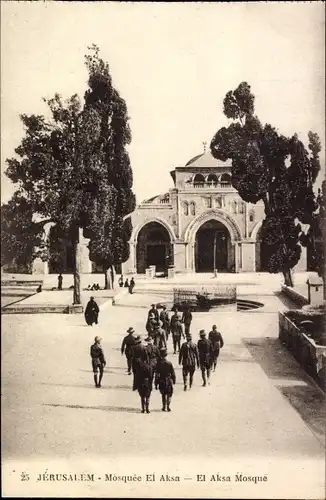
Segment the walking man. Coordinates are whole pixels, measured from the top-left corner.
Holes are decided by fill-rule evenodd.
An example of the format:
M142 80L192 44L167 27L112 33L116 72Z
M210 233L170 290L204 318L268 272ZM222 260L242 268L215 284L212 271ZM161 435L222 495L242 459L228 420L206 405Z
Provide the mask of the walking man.
M220 350L224 345L224 341L221 333L217 331L217 329L216 325L212 325L212 329L209 333L209 340L211 341L212 345L211 367L215 373L217 362L217 360L219 356Z
M149 414L150 413L149 406L150 398L152 390L153 380L153 372L152 368L149 363L141 360L139 363L137 370L138 370L138 383L137 387L141 400L141 412Z
M148 312L148 319L152 316L154 316L155 321L158 322L159 320L159 314L155 304L153 304L152 303L151 308Z
M94 340L94 344L90 347L90 353L92 361L92 366L93 370L95 387L100 389L101 383L103 377L104 367L106 366L106 362L101 344L101 337L96 336ZM99 374L99 379L98 377Z
M184 323L185 327L185 335L189 334L190 332L190 327L192 320L192 315L190 307L187 307L183 313L182 319L182 323Z
M175 373L173 366L171 362L167 360L167 352L166 348L161 348L160 353L161 357L157 364L156 370L155 381L155 388L158 389L159 388L162 398L162 411L171 411L170 404L173 393L173 386L176 382L176 378Z
M162 328L163 328L165 332L165 337L167 343L170 331L170 322L168 312L166 309L166 305L163 305L162 311L161 312L159 316L159 318L162 324Z
M139 334L135 339L135 344L131 347L132 369L134 377L133 382L133 391L137 390L139 385L139 367L142 361L148 365L149 361L148 353L146 347L142 343Z
M152 378L153 380L158 361L160 358L160 352L159 348L155 345L153 343L153 339L150 335L145 341L147 342L146 350L147 350L149 361L149 363L152 369Z
M119 286L119 287L123 287L124 283L124 280L123 275L121 275L118 282Z
M133 294L133 290L135 286L135 281L133 277L132 277L130 282L129 289L129 293L132 294Z
M87 304L85 311L85 318L87 325L91 326L94 324L92 323L98 324L99 307L98 306L94 299L94 297L90 297L90 299L88 303Z
M211 341L206 338L206 334L205 330L200 330L199 335L200 335L200 339L197 344L198 348L199 355L199 359L203 382L202 386L205 386L211 382L209 382L210 376L211 361L212 355L212 345Z
M127 365L128 375L132 374L131 373L132 357L132 346L135 345L134 329L131 326L127 331L128 335L125 336L122 342L121 349L121 355L125 354L127 361Z
M193 383L193 377L195 372L196 364L199 369L199 359L198 350L196 344L192 340L192 335L188 334L186 342L183 343L179 354L179 364L182 364L182 368L184 387L184 391L188 390L187 389L187 379L189 374L189 388L191 388Z
M63 278L61 272L58 277L58 290L62 290Z
M180 351L181 339L181 336L184 336L182 327L181 318L179 314L177 309L175 309L175 311L171 318L170 327L172 335L174 354L176 354L177 348L179 353Z
M166 347L165 332L160 326L159 323L155 323L154 326L154 331L153 335L154 339L154 343L159 349L163 347Z

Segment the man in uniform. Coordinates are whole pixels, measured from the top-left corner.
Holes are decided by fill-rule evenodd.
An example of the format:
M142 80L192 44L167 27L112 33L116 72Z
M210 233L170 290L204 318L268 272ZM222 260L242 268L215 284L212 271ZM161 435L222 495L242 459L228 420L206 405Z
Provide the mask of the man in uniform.
M145 327L149 337L150 336L153 337L154 335L154 329L156 322L154 314L151 313L148 317Z
M200 335L200 339L197 344L199 355L200 366L201 370L203 383L202 386L206 386L209 382L210 374L211 363L212 351L212 345L211 341L206 338L206 334L205 330L200 330L199 335ZM207 379L205 378L207 374Z
M187 307L183 313L182 318L182 323L184 323L185 327L185 335L189 334L190 332L190 327L192 320L192 315L190 307Z
M102 348L101 343L102 338L96 336L94 340L94 344L90 347L90 353L92 361L92 365L94 377L95 387L99 388L101 387L101 383L103 376L104 369L106 362ZM97 378L99 373L99 379Z
M154 331L153 335L154 339L154 343L159 349L163 347L166 347L165 332L160 326L159 323L156 322L154 325Z
M163 305L163 307L161 313L160 312L159 318L162 324L162 328L163 328L165 332L165 336L166 342L168 341L168 337L170 332L170 322L168 313L166 309L166 305Z
M125 354L127 361L127 367L128 373L130 376L131 372L131 362L132 360L131 355L132 347L135 343L134 330L131 326L127 331L128 335L125 336L122 342L121 349L121 355Z
M151 365L147 362L140 360L137 369L137 387L141 400L141 412L149 414L150 413L149 406L150 398L152 390L153 382L153 371Z
M218 358L220 350L224 345L224 341L221 333L217 331L217 329L216 325L212 325L212 329L209 333L209 340L211 341L212 345L211 367L212 370L212 367L215 373Z
M184 385L184 391L188 390L187 389L187 379L189 373L189 388L193 387L192 386L194 373L197 365L199 369L199 359L198 350L196 344L192 340L192 336L188 333L186 342L182 344L179 355L179 364L182 364L182 369Z
M170 404L173 392L173 386L176 382L176 378L175 373L173 366L171 362L167 360L167 352L166 348L161 348L160 353L161 357L157 364L156 370L155 381L155 388L160 390L162 397L162 411L171 411Z
M134 377L133 382L133 389L134 391L138 389L138 369L141 362L148 364L149 362L149 358L146 346L142 344L139 334L135 339L135 344L131 348L131 354L132 368Z
M159 314L155 304L153 304L152 303L151 308L148 312L148 320L152 314L153 317L154 316L155 321L158 322L159 320Z
M172 336L174 352L174 354L176 354L177 348L180 353L181 336L184 336L182 327L181 318L177 308L175 308L175 311L171 318L170 325Z
M160 352L159 348L155 345L153 343L153 338L150 336L144 340L147 342L146 349L148 354L149 362L150 365L152 369L152 378L153 380L154 376L158 360L160 359Z

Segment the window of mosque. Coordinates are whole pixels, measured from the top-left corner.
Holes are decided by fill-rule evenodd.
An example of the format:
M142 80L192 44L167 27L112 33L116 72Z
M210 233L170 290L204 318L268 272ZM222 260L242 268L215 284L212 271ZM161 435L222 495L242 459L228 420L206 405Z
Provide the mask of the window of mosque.
M191 202L190 205L190 211L191 215L195 215L196 213L196 211L195 202Z
M200 174L196 174L194 177L193 182L195 186L203 186L205 181L205 180L204 176Z
M206 198L205 199L205 204L207 208L212 208L212 198L208 197Z
M209 174L206 178L206 182L211 186L216 186L218 182L218 179L216 175L214 174Z
M226 174L222 174L220 178L220 183L223 185L231 185L231 178L230 174L224 173Z
M250 222L254 222L255 218L255 213L253 209L252 209L249 214L249 218Z
M185 202L184 201L183 206L184 215L188 215L189 211L188 204L189 203Z
M239 213L242 214L244 213L245 209L245 204L243 202L239 202L238 207L239 205Z
M220 196L216 198L215 201L215 206L218 208L222 208L222 197Z

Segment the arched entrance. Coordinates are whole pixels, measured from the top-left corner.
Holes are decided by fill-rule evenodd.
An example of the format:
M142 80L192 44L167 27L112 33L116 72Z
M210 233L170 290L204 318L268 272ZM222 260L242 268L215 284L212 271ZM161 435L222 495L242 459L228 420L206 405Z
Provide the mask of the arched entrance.
M213 272L214 268L221 272L225 272L232 271L232 260L234 263L234 256L231 255L233 247L231 243L230 235L228 230L223 223L214 219L211 219L201 225L197 231L195 242L195 268L196 272Z
M137 242L137 273L145 273L146 268L152 265L156 265L156 272L166 272L168 266L173 264L173 250L169 233L165 227L158 222L148 222L139 232Z

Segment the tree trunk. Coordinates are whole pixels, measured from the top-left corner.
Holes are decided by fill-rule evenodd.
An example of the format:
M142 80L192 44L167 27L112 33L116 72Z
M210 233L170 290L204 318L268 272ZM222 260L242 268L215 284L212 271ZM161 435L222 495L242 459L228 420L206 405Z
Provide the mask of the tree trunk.
M116 274L115 267L113 266L111 266L111 276L112 284L112 288L114 288L116 279Z
M74 281L73 300L73 304L81 304L81 286L80 275L81 263L80 252L79 233L77 233L73 248L74 248L74 259L75 263L74 270Z
M284 283L286 286L293 287L293 282L292 277L291 270L287 270L283 272L284 279Z

